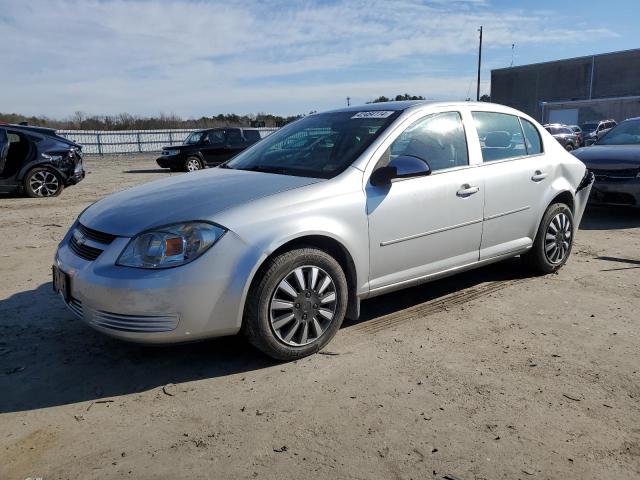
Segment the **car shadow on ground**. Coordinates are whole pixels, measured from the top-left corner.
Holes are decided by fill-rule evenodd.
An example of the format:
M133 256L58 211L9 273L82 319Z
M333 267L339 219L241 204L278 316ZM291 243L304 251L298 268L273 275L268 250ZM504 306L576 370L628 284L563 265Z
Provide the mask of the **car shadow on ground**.
M580 225L580 229L585 230L611 230L635 228L640 227L640 209L628 207L620 207L588 206L584 214Z
M134 169L124 170L123 173L143 174L162 173L164 174L171 173L171 170L167 168L158 168L154 169Z
M253 371L278 364L254 349L241 336L217 339L185 345L163 346L143 346L112 339L92 330L72 315L47 283L34 289L18 293L0 303L0 413L15 412L101 399L151 390L162 386ZM379 297L363 302L362 317L356 322L345 322L345 328L437 298L480 283L518 278L523 272L518 260L514 259L460 275Z

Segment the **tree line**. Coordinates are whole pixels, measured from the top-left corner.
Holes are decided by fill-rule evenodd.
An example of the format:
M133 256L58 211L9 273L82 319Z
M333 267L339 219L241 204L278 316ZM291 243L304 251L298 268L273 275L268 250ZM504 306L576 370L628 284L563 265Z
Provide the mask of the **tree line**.
M183 129L193 129L223 127L280 127L292 121L302 117L302 115L290 116L281 116L264 113L243 115L231 114L219 114L215 116L185 119L175 114L160 114L156 116L139 116L126 113L115 115L88 115L78 111L66 119L55 119L45 116L28 116L15 113L0 113L0 122L19 124L25 122L29 125L33 125L63 130L104 130L108 131L123 130Z
M0 121L15 124L26 122L26 124L64 130L141 130L164 129L194 129L224 127L280 127L304 116L304 114L288 116L282 116L264 113L240 115L236 114L222 114L186 119L174 114L160 114L156 116L140 116L124 113L113 115L88 115L80 111L77 111L67 119L55 119L45 116L28 116L15 113L0 113ZM367 104L395 101L412 100L425 100L424 96L405 94L388 97L383 95L367 102ZM480 101L491 101L487 95L483 95Z

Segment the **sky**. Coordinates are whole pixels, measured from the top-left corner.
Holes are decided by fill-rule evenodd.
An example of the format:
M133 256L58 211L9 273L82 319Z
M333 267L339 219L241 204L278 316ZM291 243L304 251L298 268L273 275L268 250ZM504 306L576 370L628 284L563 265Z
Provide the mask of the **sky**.
M490 69L508 67L512 61L517 65L640 47L637 0L603 1L403 0L222 0L0 0L0 111L68 119L76 110L92 116L126 112L137 115L174 114L187 118L229 113L269 113L288 115L343 107L350 96L352 104L361 104L376 97L408 93L438 100L462 100L475 96L479 25L484 27L481 93L490 93Z

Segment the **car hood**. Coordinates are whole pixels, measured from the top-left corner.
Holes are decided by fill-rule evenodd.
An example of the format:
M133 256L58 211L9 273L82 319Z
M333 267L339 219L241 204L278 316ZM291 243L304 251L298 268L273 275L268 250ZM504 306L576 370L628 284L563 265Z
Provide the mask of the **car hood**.
M640 145L595 145L579 149L571 152L590 169L624 169L640 167Z
M194 220L214 220L217 213L268 196L323 181L315 178L288 176L265 173L215 168L186 174L152 182L113 194L93 204L80 215L79 220L85 226L103 232L119 236L134 236L142 231L162 225Z

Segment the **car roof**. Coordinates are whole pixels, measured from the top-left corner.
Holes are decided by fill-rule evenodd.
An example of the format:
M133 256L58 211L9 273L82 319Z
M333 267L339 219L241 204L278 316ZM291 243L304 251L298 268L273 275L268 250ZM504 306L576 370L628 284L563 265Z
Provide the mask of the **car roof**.
M11 130L15 130L27 132L33 132L42 134L47 135L56 136L56 129L36 126L27 125L11 124L0 124L4 128L10 128Z

